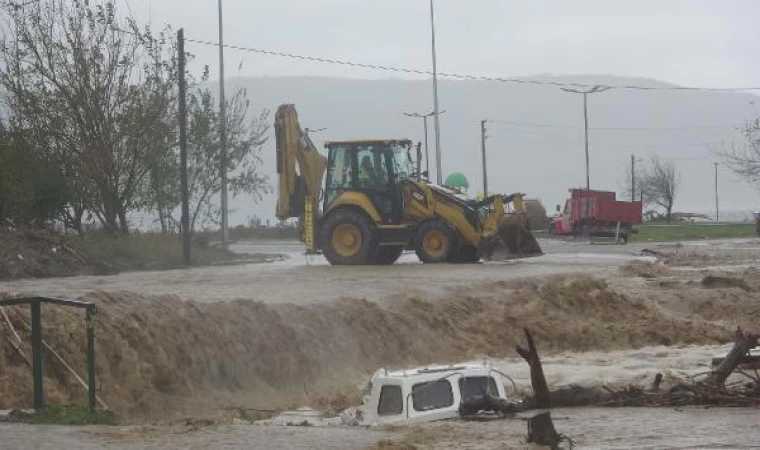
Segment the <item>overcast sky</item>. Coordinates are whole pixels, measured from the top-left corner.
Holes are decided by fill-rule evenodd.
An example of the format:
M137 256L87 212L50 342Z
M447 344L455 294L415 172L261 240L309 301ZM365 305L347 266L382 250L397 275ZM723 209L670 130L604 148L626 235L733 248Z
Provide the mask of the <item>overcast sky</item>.
M757 18L760 14L760 0L436 0L439 71L506 77L542 74L609 74L648 77L688 86L760 86L760 29ZM393 66L430 69L429 4L427 0L224 0L225 41L229 44ZM116 0L123 11L129 9L140 21L184 27L189 38L217 41L217 0ZM227 76L326 75L364 78L401 77L405 75L296 61L227 49ZM190 42L187 49L197 55L196 68L209 63L216 77L217 51Z

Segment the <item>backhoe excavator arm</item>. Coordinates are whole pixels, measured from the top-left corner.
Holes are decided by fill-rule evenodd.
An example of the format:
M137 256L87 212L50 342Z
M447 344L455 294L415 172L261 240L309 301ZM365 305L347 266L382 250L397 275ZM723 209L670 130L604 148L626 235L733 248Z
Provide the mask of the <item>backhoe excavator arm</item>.
M317 206L322 188L322 181L326 168L326 158L318 152L308 136L301 130L294 105L286 104L279 107L275 116L275 125L278 181L278 197L276 209L276 218L281 219L297 217L301 220L302 228L302 238L306 245L307 253L316 252L314 239Z

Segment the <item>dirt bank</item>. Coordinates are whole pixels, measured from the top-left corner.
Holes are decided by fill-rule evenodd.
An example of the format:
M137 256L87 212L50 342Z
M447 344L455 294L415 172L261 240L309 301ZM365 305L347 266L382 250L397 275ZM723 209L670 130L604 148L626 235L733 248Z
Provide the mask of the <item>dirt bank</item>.
M0 280L31 278L63 277L79 275L106 275L118 272L117 270L99 259L77 250L71 240L66 235L44 230L29 230L13 232L0 231Z
M486 355L494 357L514 356L513 346L521 339L521 327L531 327L544 352L626 349L649 345L721 343L729 339L727 316L743 311L705 312L708 320L698 311L672 312L650 301L621 294L602 281L588 278L554 278L541 281L489 282L477 288L451 289L448 299L431 301L418 297L397 298L381 304L360 299L343 299L319 305L266 304L250 301L203 304L185 301L173 296L143 296L131 293L95 292L84 297L98 303L100 310L97 321L97 366L101 395L108 405L126 417L139 421L215 414L223 407L232 405L263 408L296 406L318 395L339 389L382 366L393 367L470 359ZM44 310L45 339L81 372L84 365L84 323L78 313L50 306ZM5 339L0 339L0 409L28 405L31 399L30 372ZM55 360L47 358L47 397L56 403L82 402L85 393ZM16 308L10 320L21 330L20 317L28 321L26 309Z

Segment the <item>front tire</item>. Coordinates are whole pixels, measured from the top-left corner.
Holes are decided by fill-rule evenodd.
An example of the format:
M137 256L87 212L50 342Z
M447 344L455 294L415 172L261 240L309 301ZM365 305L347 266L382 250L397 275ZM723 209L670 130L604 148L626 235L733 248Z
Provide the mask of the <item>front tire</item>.
M352 210L338 210L330 214L322 226L322 233L323 253L326 259L333 265L362 265L375 263L375 257L377 250L377 243L373 223L367 216L360 212Z
M457 238L455 232L443 221L436 220L423 223L418 229L415 236L415 251L420 260L425 263L443 263L451 260L457 248Z

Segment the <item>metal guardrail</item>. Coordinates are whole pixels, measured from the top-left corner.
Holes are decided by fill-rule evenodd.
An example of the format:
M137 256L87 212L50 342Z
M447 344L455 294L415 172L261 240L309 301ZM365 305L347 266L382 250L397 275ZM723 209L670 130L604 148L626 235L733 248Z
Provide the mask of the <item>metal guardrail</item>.
M94 411L96 404L95 346L94 333L94 318L98 310L94 303L74 300L50 297L23 297L21 298L0 299L0 306L30 305L31 315L32 350L32 364L34 395L34 408L38 410L45 406L43 384L43 349L41 311L41 306L44 303L85 309L87 351L87 366L88 376L87 380L88 400L90 411Z

